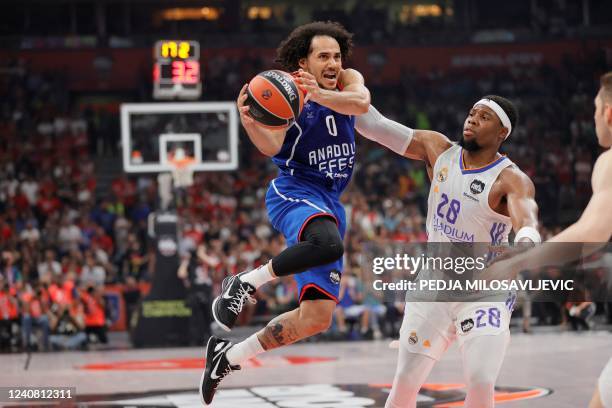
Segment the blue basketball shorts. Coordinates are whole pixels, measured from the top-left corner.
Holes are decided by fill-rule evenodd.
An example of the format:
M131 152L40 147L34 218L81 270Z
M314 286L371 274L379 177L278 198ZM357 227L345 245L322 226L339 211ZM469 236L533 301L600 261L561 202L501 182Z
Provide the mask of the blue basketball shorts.
M288 247L300 242L302 233L308 222L317 217L325 216L332 218L336 223L343 240L346 228L345 210L343 206L335 195L330 194L326 189L314 183L310 183L292 176L280 176L271 181L266 196L266 206L269 218L273 227L284 235ZM298 286L300 303L306 290L310 288L316 289L325 296L338 302L339 285L343 267L343 260L341 258L334 262L309 269L294 276Z

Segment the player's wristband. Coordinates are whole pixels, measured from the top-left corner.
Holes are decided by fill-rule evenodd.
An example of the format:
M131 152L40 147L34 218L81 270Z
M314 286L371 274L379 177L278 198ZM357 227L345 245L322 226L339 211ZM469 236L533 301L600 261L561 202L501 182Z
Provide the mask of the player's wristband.
M530 240L535 243L540 243L541 241L541 237L538 231L534 228L529 226L525 226L520 229L516 234L515 239L514 237L514 242L517 243L523 238L526 238Z
M356 130L366 138L376 142L388 148L397 154L404 155L413 137L414 130L389 119L385 117L370 104L368 113L356 116L355 126Z

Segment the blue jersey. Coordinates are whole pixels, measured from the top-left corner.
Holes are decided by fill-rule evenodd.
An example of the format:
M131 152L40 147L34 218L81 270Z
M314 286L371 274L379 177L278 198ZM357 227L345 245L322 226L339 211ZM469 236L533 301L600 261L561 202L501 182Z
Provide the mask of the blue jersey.
M281 151L271 159L280 168L280 175L289 175L315 183L339 196L349 183L353 171L355 155L354 116L344 115L309 100L305 105L298 119L287 131Z

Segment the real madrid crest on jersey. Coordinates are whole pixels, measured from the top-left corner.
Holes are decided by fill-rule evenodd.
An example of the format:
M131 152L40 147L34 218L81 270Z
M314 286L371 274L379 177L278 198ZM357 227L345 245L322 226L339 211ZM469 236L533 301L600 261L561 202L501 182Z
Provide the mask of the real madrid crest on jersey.
M439 182L445 182L448 177L448 169L449 168L445 167L438 172L437 177L436 177Z

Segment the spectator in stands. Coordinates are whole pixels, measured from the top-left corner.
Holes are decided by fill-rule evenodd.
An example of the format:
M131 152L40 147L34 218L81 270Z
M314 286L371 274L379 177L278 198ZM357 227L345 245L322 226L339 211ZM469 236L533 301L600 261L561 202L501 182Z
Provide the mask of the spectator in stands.
M207 254L204 245L200 243L194 257L191 252L186 252L182 257L181 263L178 270L178 276L183 282L187 290L186 305L191 309L189 341L190 345L200 345L208 339L211 334L211 330L210 326L212 322L211 310L212 300L212 281L208 269L216 267L219 263L217 259Z
M271 295L267 300L267 304L270 314L274 315L278 315L294 309L298 306L297 301L298 295L297 290L297 286L294 279L288 276L286 276L271 282L271 289L268 291Z
M38 198L39 184L31 175L28 175L25 180L21 183L20 188L22 193L26 196L29 206L34 206L38 202Z
M0 215L0 245L6 245L12 237L13 235L13 231L11 227L7 222L4 216Z
M573 331L590 330L593 326L593 317L596 311L596 304L590 300L591 296L590 291L586 288L585 276L582 276L575 285L574 290L570 293L568 301L565 304L564 314Z
M33 334L33 329L36 328L40 329L41 341L41 346L37 349L42 350L49 350L49 319L48 315L50 307L50 300L48 295L41 285L37 285L33 288L30 284L26 284L25 289L21 295L22 313L21 327L23 342L23 347L29 350L31 349L31 338Z
M382 327L385 323L385 319L387 315L387 307L383 304L376 294L371 291L373 290L365 290L363 305L366 306L370 320L368 324L374 339L381 339L383 336Z
M69 275L58 274L52 276L48 288L48 292L53 305L61 308L65 308L69 306L77 296L75 284L73 276Z
M18 266L15 262L15 256L13 252L6 250L1 252L0 267L0 274L2 274L6 283L11 286L18 282L22 281L20 270Z
M139 280L143 279L146 275L149 258L145 252L139 240L133 234L129 240L129 247L123 257L122 264L122 276L124 277L131 276Z
M593 325L592 319L596 311L596 305L592 302L587 301L583 302L570 302L566 304L568 320L574 331L586 330L590 330Z
M137 281L134 277L128 276L125 281L125 286L123 292L123 297L125 304L126 311L125 315L126 319L126 326L129 330L132 326L131 327L132 318L137 309L140 300L141 294Z
M0 350L9 349L16 343L13 335L15 323L18 323L19 313L19 309L18 300L12 292L9 284L5 282L4 278L0 274Z
M44 224L45 220L53 214L58 212L62 207L62 203L58 197L54 196L52 192L46 190L39 198L36 204L36 210L40 217L41 222Z
M108 342L106 321L105 302L102 291L101 286L88 285L85 290L80 291L80 299L84 308L84 317L85 331L88 343L97 342L105 344Z
M58 235L58 240L60 251L63 254L69 253L70 251L79 249L82 242L82 237L81 230L78 225L72 222L68 216L64 216L62 220Z
M85 317L83 304L78 297L74 297L68 304L54 305L50 314L50 327L51 331L50 342L52 348L62 350L75 350L84 348L87 342L87 335L85 331Z
M348 324L355 324L359 326L359 334L362 338L371 335L369 324L369 309L363 304L364 296L364 291L363 284L356 273L345 273L340 281L339 303L334 315L340 336L350 338L351 334L348 329ZM337 279L341 278L338 274Z
M83 285L87 286L91 285L96 286L101 286L105 283L106 279L106 272L104 268L101 264L95 257L93 251L87 251L85 254L85 263L81 271L80 280Z
M20 232L19 239L25 243L34 246L39 242L40 238L40 231L36 228L35 224L35 220L29 219L26 223L25 228Z

